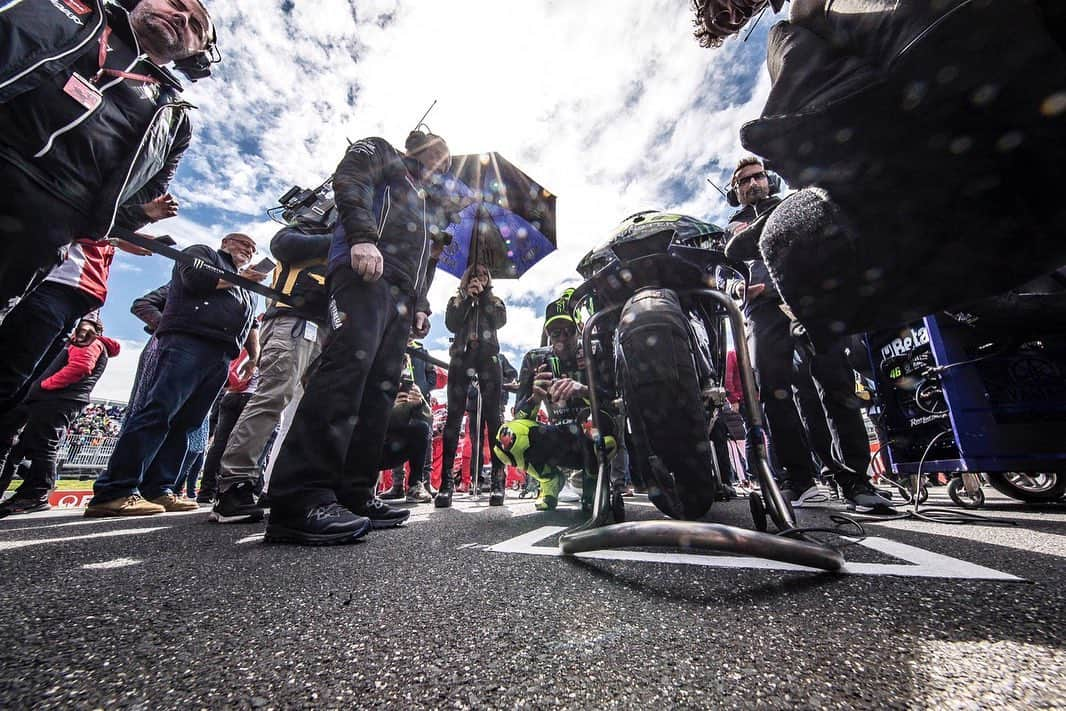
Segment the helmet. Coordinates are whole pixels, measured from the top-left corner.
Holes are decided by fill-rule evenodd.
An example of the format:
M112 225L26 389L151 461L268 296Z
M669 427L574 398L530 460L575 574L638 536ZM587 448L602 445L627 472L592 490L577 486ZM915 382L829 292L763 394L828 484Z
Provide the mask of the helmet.
M530 432L540 426L536 421L527 419L516 419L501 426L496 435L496 444L493 448L494 453L502 460L517 468L535 475L539 473L525 461L525 455L530 445Z
M646 210L629 216L613 230L607 242L588 253L579 263L577 270L586 279L618 259L615 247L640 240L657 233L673 230L671 243L704 248L714 246L717 241L725 242L724 230L714 225L683 214Z

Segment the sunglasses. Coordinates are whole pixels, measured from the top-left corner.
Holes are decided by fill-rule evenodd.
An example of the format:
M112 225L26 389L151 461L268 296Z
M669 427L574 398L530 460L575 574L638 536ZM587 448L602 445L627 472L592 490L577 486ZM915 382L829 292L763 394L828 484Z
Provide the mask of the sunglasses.
M560 328L554 329L555 328L548 330L548 335L550 338L559 340L573 337L576 333L576 329L572 328Z
M767 178L767 174L764 170L756 173L746 176L736 178L735 182L738 187L742 187L748 183L763 180Z

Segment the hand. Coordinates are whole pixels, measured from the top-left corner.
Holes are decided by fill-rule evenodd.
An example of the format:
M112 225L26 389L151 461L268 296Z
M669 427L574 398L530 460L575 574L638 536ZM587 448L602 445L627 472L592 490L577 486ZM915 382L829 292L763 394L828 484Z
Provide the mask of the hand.
M568 378L563 378L551 384L549 391L553 402L564 402L574 397L580 396L587 392L587 387L575 380Z
M141 206L150 221L154 222L177 215L179 208L179 204L174 197L167 193Z
M428 314L419 310L415 315L412 331L413 335L417 338L421 338L427 335L431 327Z
M767 286L763 283L756 283L748 285L746 292L746 295L749 301L758 298L765 290Z
M534 397L538 400L542 400L549 397L549 390L554 379L548 364L542 364L535 374L532 389Z
M250 267L245 267L239 271L239 275L245 278L258 283L264 281L268 275L257 271Z
M366 281L371 282L377 281L383 274L383 258L376 245L369 243L360 243L351 246L350 251L351 266L354 272Z
M483 289L479 281L474 281L469 283L467 287L467 294L472 297L477 297L482 293Z
M237 370L237 377L242 383L250 380L254 372L256 364L250 357L241 363Z
M420 389L416 384L412 384L408 392L408 401L416 403L423 400L423 395Z

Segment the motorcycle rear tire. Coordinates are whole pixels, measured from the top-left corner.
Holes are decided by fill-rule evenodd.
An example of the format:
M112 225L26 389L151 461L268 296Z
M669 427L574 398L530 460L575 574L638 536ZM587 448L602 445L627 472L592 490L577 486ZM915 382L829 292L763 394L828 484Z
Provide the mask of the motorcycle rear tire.
M1048 503L1057 501L1066 494L1066 472L1049 472L1044 475L1055 479L1035 490L1018 486L1011 481L1008 473L987 473L988 483L999 492L1011 498L1027 503Z
M686 318L675 293L664 289L644 289L629 299L621 313L618 343L622 364L619 371L636 456L640 458L657 457L667 472L666 481L658 481L654 468L637 465L648 480L650 500L666 515L679 519L698 519L709 510L714 500L716 483L712 450L707 433L708 427Z

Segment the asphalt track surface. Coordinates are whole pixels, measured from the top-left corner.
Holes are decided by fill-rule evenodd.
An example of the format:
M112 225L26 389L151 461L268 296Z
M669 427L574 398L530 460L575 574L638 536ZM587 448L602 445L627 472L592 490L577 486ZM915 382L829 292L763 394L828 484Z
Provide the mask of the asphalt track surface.
M555 531L582 520L575 508L536 514L530 502L509 498L505 509L460 498L452 511L419 505L406 528L374 532L357 545L316 549L262 544L264 524L220 525L207 522L207 511L120 520L84 520L78 511L55 511L0 520L0 596L5 625L0 655L0 707L7 708L759 708L1064 708L1066 701L1066 506L1024 507L986 490L992 505L980 513L1015 520L1015 528L900 522L866 527L881 548L895 544L896 557L863 545L848 545L844 553L856 574L827 574L804 570L698 565L691 558L657 559L643 551L629 552L634 560L554 556ZM749 526L745 501L716 506L710 520ZM639 496L628 506L631 519L658 518L654 509ZM802 512L802 524L826 523L826 510ZM933 489L932 504L947 502L942 489Z

